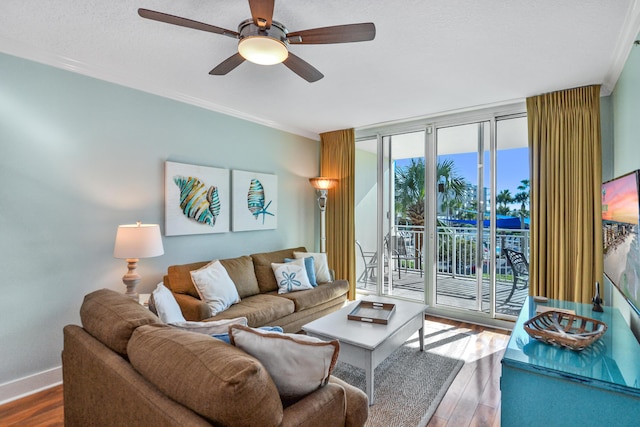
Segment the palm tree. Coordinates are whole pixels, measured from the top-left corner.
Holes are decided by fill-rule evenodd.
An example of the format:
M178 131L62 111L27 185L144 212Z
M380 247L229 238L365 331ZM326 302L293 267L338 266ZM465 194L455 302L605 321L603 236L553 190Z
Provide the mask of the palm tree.
M425 176L425 163L423 158L413 158L408 166L396 168L395 173L395 204L396 216L406 219L412 226L425 226L425 214L424 210L425 196L424 180ZM438 197L441 203L441 207L449 213L453 210L464 209L464 199L469 185L465 179L456 172L454 161L449 160L438 161L437 168ZM415 255L419 256L423 247L422 234L417 233L415 244Z
M410 164L404 167L397 168L395 172L395 209L398 216L405 218L413 225L420 226L424 225L424 205L425 191L424 187L425 167L424 159L420 158L411 159ZM470 186L464 177L458 174L453 160L447 159L437 162L437 176L438 190L441 200L441 208L447 211L447 218L450 218L451 211L464 205L465 196Z
M451 210L457 206L461 205L470 186L466 179L459 174L455 167L454 161L450 159L446 159L441 161L439 159L437 166L437 178L438 190L441 200L441 207L446 213L446 218L451 220Z
M513 202L514 202L514 198L511 194L510 190L506 189L499 192L496 197L497 208L496 209L496 213L500 215L507 215L510 213L510 209L508 205Z
M523 179L525 180L521 180L521 184L517 188L519 192L515 194L513 202L521 203L520 210L513 213L520 216L524 218L529 216L528 206L529 204L529 199L530 195L529 192L529 188L530 184L528 179Z
M424 225L424 198L425 196L424 189L425 164L423 159L420 158L416 159L411 159L411 163L405 167L395 169L395 209L397 214L405 218L413 225Z

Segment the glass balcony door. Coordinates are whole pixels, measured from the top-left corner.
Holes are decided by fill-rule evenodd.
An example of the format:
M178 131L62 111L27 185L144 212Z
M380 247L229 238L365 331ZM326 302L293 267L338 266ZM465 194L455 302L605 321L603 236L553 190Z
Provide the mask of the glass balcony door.
M356 256L357 289L361 292L374 292L381 295L389 295L424 300L424 280L423 267L425 208L425 163L424 159L425 143L425 129L412 132L398 133L358 142L356 156ZM377 163L377 173L373 174L372 165Z
M528 260L528 177L527 118L522 116L437 128L436 133L437 160L434 198L436 202L435 217L435 290L433 297L435 306L485 313L493 317L513 316L517 315L527 293L526 281L516 276L506 253L514 250L523 253Z
M498 120L496 124L495 196L496 228L495 236L492 240L496 259L494 264L496 276L495 305L496 317L518 315L528 291L528 275L518 274L519 267L512 265L508 252L518 252L522 255L521 259L526 263L525 269L528 269L529 249L529 155L527 139L527 118L522 116Z
M422 129L414 132L398 133L383 138L383 150L386 154L386 162L385 189L384 193L388 195L388 207L384 220L384 232L382 243L384 249L386 274L382 294L391 295L413 299L424 300L425 278L423 270L425 215L425 188L426 166L425 157L426 131Z
M436 281L435 304L468 310L481 311L490 304L490 298L483 299L483 289L490 285L491 267L488 258L490 222L488 192L484 181L489 182L485 169L490 170L489 146L490 138L490 122L480 122L469 124L438 128L436 132L437 157L436 174L436 267Z

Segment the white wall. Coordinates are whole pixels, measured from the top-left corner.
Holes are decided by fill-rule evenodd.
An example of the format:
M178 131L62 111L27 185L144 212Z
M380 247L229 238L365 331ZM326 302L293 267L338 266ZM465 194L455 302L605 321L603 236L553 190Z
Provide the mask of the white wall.
M0 260L2 293L0 304L0 403L16 390L24 391L19 381L40 373L50 382L49 372L61 365L62 329L65 324L79 324L79 308L85 294L99 288L125 291L120 277L126 272L126 261L113 258L113 246L117 225L139 221L164 225L164 164L166 160L209 166L278 174L278 229L268 231L163 237L165 256L140 261L138 270L142 277L139 292L150 292L161 279L169 265L234 256L301 245L314 251L317 211L314 192L307 179L319 173L319 142L152 95L10 56L0 54Z
M633 46L622 73L617 82L612 95L613 113L614 154L614 178L640 168L640 46ZM618 291L613 289L613 305L619 308L627 318L631 324L635 334L640 339L640 318L630 309L628 304ZM640 39L640 33L636 39Z

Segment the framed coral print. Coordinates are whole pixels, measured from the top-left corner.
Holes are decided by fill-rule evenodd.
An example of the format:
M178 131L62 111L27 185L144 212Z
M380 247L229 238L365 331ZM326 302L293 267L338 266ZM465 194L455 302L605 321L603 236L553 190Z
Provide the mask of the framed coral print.
M230 187L229 170L225 169L170 162L165 162L165 234L169 236L199 234L220 233L229 231L231 206L230 201Z
M267 174L235 170L232 170L232 177L233 231L243 231L277 229L277 211L278 205L277 182L277 176L273 174Z

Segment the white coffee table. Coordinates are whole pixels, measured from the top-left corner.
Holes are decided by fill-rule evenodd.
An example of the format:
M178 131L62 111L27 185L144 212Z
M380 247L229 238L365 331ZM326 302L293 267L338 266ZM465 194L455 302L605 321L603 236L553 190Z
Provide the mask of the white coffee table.
M371 296L367 296L363 300L396 304L396 309L386 325L352 320L348 320L347 316L355 307L356 301L335 312L307 324L302 327L306 334L326 340L337 339L340 343L339 360L360 368L364 368L366 375L366 392L371 406L374 402L374 369L418 330L419 334L420 350L424 351L424 311L427 306L421 303Z

